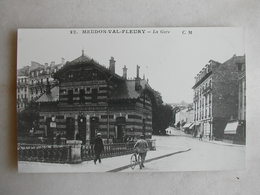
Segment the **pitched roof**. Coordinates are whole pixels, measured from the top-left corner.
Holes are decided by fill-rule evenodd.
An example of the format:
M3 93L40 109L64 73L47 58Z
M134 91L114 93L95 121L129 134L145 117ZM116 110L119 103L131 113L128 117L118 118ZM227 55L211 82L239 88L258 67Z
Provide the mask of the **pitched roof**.
M88 62L92 61L91 60L89 57L85 55L81 55L81 56L77 58L70 62L71 64L74 63Z
M58 75L72 66L79 65L83 64L90 63L94 66L100 70L109 74L113 76L118 79L123 80L123 77L122 77L115 73L109 70L109 69L95 61L95 60L90 58L83 53L81 56L69 62L66 62L66 64L60 68L58 72L56 74L57 79L59 77Z
M37 62L33 61L31 61L31 66L29 68L29 72L39 69L44 69L45 67L45 66Z
M135 91L135 80L126 80L125 82L119 83L117 88L114 90L113 91L110 98L113 99L135 99L139 97L142 91L142 90L137 91L136 89ZM151 88L147 82L146 80L140 80L140 84L143 90L144 89L151 89Z
M37 102L55 102L59 100L59 87L57 86L53 86L55 87L51 88L51 92L50 94L46 94L46 92L41 95L36 101Z

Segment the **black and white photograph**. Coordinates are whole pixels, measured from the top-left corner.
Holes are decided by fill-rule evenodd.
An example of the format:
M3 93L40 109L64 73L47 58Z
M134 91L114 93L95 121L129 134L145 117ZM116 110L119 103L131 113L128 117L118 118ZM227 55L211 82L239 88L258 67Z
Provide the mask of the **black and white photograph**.
M199 27L151 28L95 28L31 29L22 28L18 30L17 53L17 99L16 103L17 115L17 141L18 171L27 173L48 172L82 173L89 172L126 172L131 173L189 171L211 171L244 170L246 162L246 59L243 28L231 27Z

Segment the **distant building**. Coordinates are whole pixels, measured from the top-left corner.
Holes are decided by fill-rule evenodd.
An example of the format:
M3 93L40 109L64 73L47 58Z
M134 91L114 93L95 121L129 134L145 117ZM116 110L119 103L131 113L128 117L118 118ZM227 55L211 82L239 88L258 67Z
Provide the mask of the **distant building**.
M53 87L49 85L45 93L38 98L36 102L39 104L40 120L39 131L41 131L43 136L51 138L58 134L67 139L72 140L78 138L87 144L91 143L95 140L96 133L100 132L105 140L122 142L126 137L138 137L143 133L147 138L151 138L152 132L152 99L154 99L154 92L146 80L139 78L139 66L137 66L137 72L135 80L127 80L127 68L123 67L123 76L120 76L115 73L115 61L112 56L109 63L109 69L86 56L83 51L81 56L74 60L66 63L63 67L54 74L54 78L58 80L58 85Z
M238 121L238 85L239 75L238 64L246 58L243 56L235 56L235 54L232 58L221 64L221 63L212 60L199 72L195 78L195 85L193 86L194 92L194 99L193 103L194 107L194 116L196 135L203 134L204 137L214 137L218 139L224 139L222 138L232 139L236 133L236 127L232 127L234 130L227 129L228 123L234 121ZM229 134L233 134L230 138Z
M28 86L29 80L28 82L29 78L26 76L19 76L18 74L17 79L17 110L20 111L24 109L28 104L29 100L29 84Z
M26 106L30 103L28 102L34 101L42 94L46 91L46 87L48 83L52 86L56 85L53 78L52 79L52 75L56 72L63 66L65 62L63 58L62 57L62 62L59 64L55 64L54 60L49 66L47 62L43 65L37 62L32 61L30 66L26 66L20 69L18 69L17 84L17 112L21 111L26 108Z
M192 107L182 108L184 107L180 108L178 108L180 109L176 111L175 116L175 126L180 129L183 130L185 130L185 128L191 128L189 127L193 124L194 120L194 111Z

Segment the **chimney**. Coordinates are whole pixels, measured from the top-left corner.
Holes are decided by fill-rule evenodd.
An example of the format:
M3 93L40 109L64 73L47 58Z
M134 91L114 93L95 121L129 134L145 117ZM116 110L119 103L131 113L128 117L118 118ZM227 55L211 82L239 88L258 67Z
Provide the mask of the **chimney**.
M137 79L141 78L139 76L139 72L140 66L138 64L137 67L136 78L139 78Z
M110 57L112 58L109 60L109 70L114 73L115 73L115 64L116 60L115 62L114 57Z
M127 70L126 66L124 66L123 71L123 78L126 79L127 79Z
M139 71L140 67L141 66L137 65L137 71L135 81L135 89L136 91L140 90L141 87L140 82Z
M82 48L82 56L86 55L84 54L84 50Z

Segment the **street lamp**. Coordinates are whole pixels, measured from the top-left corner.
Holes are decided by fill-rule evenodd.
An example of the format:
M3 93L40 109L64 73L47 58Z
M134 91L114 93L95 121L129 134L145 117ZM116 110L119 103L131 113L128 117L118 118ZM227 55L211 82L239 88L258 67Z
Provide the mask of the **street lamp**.
M213 126L212 128L213 123L212 119L213 120L212 118L209 122L210 126L210 131L209 140L212 140L213 135L212 134L212 130Z

